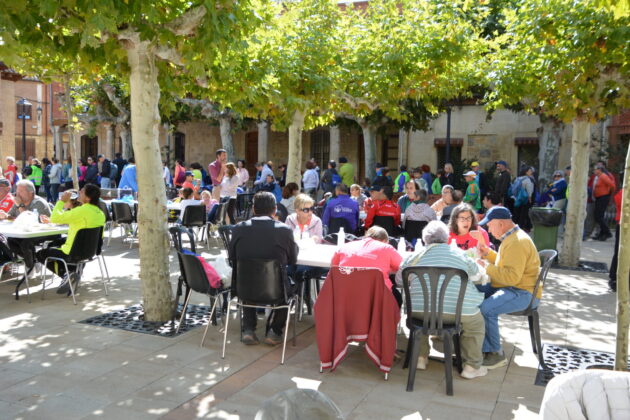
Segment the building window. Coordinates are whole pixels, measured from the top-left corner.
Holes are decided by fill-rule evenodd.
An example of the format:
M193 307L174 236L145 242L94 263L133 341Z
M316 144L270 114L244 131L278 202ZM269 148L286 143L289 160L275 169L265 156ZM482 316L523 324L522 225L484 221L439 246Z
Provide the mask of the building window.
M328 130L316 130L311 133L311 153L310 157L314 158L318 164L320 168L326 168L329 160L330 152L330 134Z
M388 135L384 135L383 138L381 158L380 162L391 170L396 171L398 170L398 156L399 152L398 148L399 144L399 134L390 134Z
M98 154L98 136L90 137L87 135L82 135L81 138L81 156L84 162L87 162L87 157L92 157L96 161Z
M22 119L23 114L26 120L28 120L32 119L32 104L28 104L24 105L20 104L17 104L17 111L16 109L17 117L18 119Z
M539 141L537 137L518 137L514 139L517 147L517 168L515 168L516 174L520 173L520 168L526 166L537 168L539 168Z
M461 162L461 158L462 154L461 152L463 144L463 138L450 138L450 156L449 160L455 168ZM446 163L446 138L434 138L434 145L437 150L437 161L438 167L436 170L444 168L444 164Z
M20 137L15 139L15 151L14 156L16 161L20 161L25 160L25 158L22 153L22 148L23 144L22 141L22 137ZM35 139L31 138L25 138L26 152L26 157L31 156L36 156Z
M176 132L174 135L175 145L174 152L176 161L177 160L181 160L185 162L185 134L180 132Z

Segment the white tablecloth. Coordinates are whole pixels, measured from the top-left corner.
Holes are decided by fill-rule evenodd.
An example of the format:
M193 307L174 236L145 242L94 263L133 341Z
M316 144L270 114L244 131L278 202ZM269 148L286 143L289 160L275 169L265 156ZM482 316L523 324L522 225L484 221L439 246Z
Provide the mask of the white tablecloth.
M297 264L318 267L330 268L331 264L331 261L338 247L334 245L320 244L312 244L309 246L301 246L299 251ZM410 252L405 252L402 256L405 258Z
M24 229L20 227L16 228L11 221L2 221L0 224L0 231L5 237L10 238L24 239L29 238L34 238L64 234L68 233L68 227L64 225L60 225L40 224Z

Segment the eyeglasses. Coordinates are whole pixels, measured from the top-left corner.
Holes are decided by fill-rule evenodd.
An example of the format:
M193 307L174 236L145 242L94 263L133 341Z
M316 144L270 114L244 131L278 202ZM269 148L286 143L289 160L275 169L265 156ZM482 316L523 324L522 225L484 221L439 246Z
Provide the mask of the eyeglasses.
M303 208L299 210L303 212L305 213L308 213L314 211L314 208L313 207L309 207L307 208Z
M457 220L460 221L471 221L474 219L470 216L468 217L457 217Z

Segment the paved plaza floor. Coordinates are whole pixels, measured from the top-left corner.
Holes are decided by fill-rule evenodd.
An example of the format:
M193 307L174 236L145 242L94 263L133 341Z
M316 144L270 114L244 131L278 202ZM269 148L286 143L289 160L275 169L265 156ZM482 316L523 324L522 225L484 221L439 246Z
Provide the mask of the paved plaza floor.
M298 325L297 347L288 345L286 363L280 366L280 349L263 345L245 346L239 342L238 321L229 323L227 357L221 360L222 326L210 327L204 348L199 347L204 328L198 328L176 337L160 337L78 323L86 318L141 303L137 244L131 249L115 236L105 253L111 277L109 296L105 296L95 262L88 265L75 307L71 299L48 290L43 301L38 281L32 288L32 303L23 297L17 302L12 295L15 283L0 283L0 418L5 419L252 419L264 401L280 391L296 387L318 389L331 398L348 419L536 419L545 388L534 384L538 362L532 351L526 318L502 317L500 321L502 338L509 364L475 380L454 379L454 396L446 396L443 364L431 360L427 371L418 371L413 393L405 392L407 372L398 361L386 382L360 346L352 346L349 355L335 372L320 374L313 318L307 315ZM551 269L540 310L543 342L614 353L615 325L615 296L607 290L607 275ZM603 242L584 241L583 259L608 263L612 255L613 241ZM222 252L217 241L202 251L207 258L214 258ZM174 287L178 274L177 259L171 254L171 279ZM191 302L208 304L202 295L194 295ZM400 335L397 348L406 348L406 339ZM263 336L264 322L260 321L258 335Z

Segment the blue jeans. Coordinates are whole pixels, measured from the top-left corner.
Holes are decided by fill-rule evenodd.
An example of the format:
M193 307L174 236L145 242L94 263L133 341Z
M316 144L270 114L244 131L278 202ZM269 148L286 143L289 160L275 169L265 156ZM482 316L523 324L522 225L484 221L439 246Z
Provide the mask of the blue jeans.
M498 321L499 314L511 313L526 309L532 298L532 294L525 290L514 287L494 288L489 284L482 286L477 286L478 290L486 293L486 300L479 306L485 322L485 336L482 348L482 352L497 352L501 351L501 345ZM535 299L535 305L538 305L538 299Z
M110 188L110 178L106 177L101 177L100 184L101 188Z

